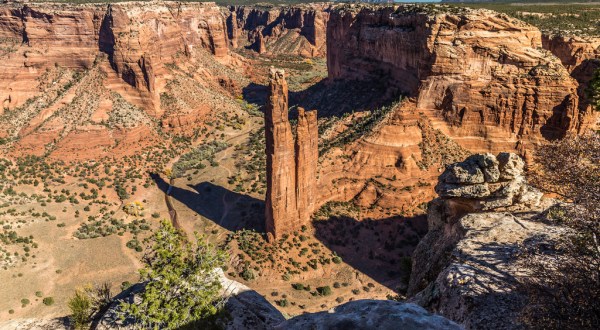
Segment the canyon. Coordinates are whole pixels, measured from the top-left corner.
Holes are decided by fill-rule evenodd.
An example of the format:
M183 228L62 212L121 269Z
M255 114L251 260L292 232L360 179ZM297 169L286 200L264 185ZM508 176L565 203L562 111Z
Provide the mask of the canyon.
M0 8L0 151L0 222L23 237L34 235L44 250L26 261L16 257L30 251L9 250L0 279L22 284L28 291L5 287L6 301L0 308L0 320L41 316L52 318L66 315L67 294L98 276L119 292L135 279L145 232L137 227L156 228L158 218L174 219L189 237L199 231L232 255L222 273L242 288L232 299L234 323L246 313L263 328L301 328L319 323L336 326L350 319L359 327L363 316L385 328L382 312L401 319L409 313L420 326L480 328L490 315L511 315L494 326L512 327L525 299L513 282L498 281L498 273L517 274L521 264L499 251L499 269L488 269L484 264L494 258L476 249L476 244L518 246L542 231L553 238L562 232L533 221L552 203L526 182L525 171L537 146L600 127L587 89L599 67L600 37L543 34L537 27L493 10L437 5L300 4L296 5L221 6L211 3L149 1L102 4L24 3L6 2ZM13 309L21 298L33 299L34 285L56 296L57 306ZM477 275L502 295L479 295ZM116 253L104 257L93 252L104 244ZM322 295L311 288L333 287L334 296ZM131 204L145 206L141 215L127 213ZM77 261L73 248L90 261ZM381 301L394 296L409 303ZM116 230L120 221L134 230Z

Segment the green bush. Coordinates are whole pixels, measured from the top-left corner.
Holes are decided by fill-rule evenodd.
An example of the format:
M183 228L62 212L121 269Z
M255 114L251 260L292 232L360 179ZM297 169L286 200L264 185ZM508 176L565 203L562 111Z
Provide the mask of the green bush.
M322 286L324 287L317 287L316 289L319 294L319 295L324 296L328 296L332 294L332 290L331 287L327 286Z
M54 304L54 300L53 297L45 297L43 300L43 304L47 306L50 306Z
M152 244L152 250L142 258L145 267L140 270L141 281L147 283L145 289L139 296L140 300L132 303L122 303L120 313L123 318L131 317L136 320L141 328L172 329L212 319L217 315L222 305L221 285L214 272L215 268L222 267L227 257L223 251L212 246L201 236L196 236L196 243L189 242L184 234L175 229L169 221L162 221L160 228L148 239Z
M74 329L78 330L81 329L87 329L92 315L92 302L89 296L82 291L77 290L75 296L70 299L68 303L68 306L71 311L71 315L70 318L73 325Z
M250 269L249 268L245 268L240 274L240 275L244 280L249 281L254 280L255 278L254 272Z

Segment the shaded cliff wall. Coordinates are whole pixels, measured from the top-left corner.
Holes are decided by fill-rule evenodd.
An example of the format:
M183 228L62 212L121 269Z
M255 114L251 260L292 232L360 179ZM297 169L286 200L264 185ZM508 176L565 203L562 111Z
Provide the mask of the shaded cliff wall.
M564 35L542 35L543 47L551 52L558 57L574 79L579 83L578 94L580 99L579 106L580 113L584 115L579 130L583 130L597 125L598 114L594 113L588 97L588 90L589 82L600 68L600 38L596 37L562 36Z
M274 6L270 7L250 6L230 6L227 20L228 36L233 47L238 47L248 42L249 47L260 53L267 52L287 55L292 54L310 57L324 55L326 51L326 44L325 39L327 22L329 17L330 5L326 4L310 4L297 6Z

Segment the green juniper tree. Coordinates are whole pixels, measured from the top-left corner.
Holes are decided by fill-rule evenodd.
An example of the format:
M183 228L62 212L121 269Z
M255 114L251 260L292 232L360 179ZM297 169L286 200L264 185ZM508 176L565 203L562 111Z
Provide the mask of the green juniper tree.
M141 281L145 283L145 290L139 295L140 301L132 303L122 303L121 308L122 317L134 319L135 323L145 328L167 329L174 329L213 317L218 313L224 299L221 294L221 285L215 272L215 268L223 266L226 256L224 252L211 245L201 236L196 236L195 244L187 240L183 234L173 227L170 222L162 221L160 227L150 239L152 246L148 248L142 259L144 266L140 271Z

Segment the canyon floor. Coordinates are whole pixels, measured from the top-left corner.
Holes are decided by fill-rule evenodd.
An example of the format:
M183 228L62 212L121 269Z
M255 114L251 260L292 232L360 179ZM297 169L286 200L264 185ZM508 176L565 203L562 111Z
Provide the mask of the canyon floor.
M61 317L68 314L67 302L77 288L108 283L115 294L136 281L145 239L162 219L170 219L164 198L170 177L165 169L176 172L171 193L180 226L192 237L194 232L205 233L213 243L225 246L232 255L227 275L254 288L288 315L319 311L343 302L364 298L380 298L397 294L398 287L406 286L410 264L408 260L412 250L426 229L423 217L392 217L379 221L361 221L360 208L350 203L327 204L313 227L288 239L289 246L276 251L277 268L261 266L262 262L252 251L264 248L264 197L264 122L259 107L265 96L264 78L270 66L286 67L292 92L306 90L326 76L325 60L284 56L260 56L241 50L255 66L253 72L258 73L243 94L232 101L233 107L217 114L215 121L194 137L175 136L158 144L151 141L143 149L145 158L121 155L117 159L105 157L97 160L72 160L41 156L14 157L3 165L3 185L0 221L9 244L3 247L4 257L0 281L13 284L0 288L2 320ZM325 297L311 294L317 287L328 286L333 289L333 295ZM353 243L338 236L341 227L354 235ZM256 279L240 277L248 267ZM49 307L41 301L51 296L55 302ZM406 232L405 238L396 236L399 229ZM253 247L240 247L242 241L248 241ZM370 218L380 212L366 211ZM96 74L92 70L84 73L84 77ZM293 285L302 284L302 289L294 289ZM125 210L133 204L136 211ZM291 266L297 273L288 273Z

